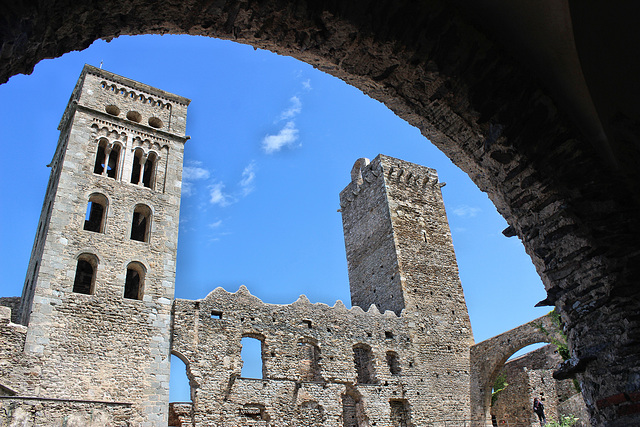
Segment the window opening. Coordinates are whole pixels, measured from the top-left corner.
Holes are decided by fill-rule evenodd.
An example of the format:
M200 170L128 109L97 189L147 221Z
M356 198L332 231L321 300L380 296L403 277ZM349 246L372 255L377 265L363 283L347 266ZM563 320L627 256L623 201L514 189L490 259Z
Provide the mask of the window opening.
M300 379L301 381L316 382L322 381L322 377L320 374L320 367L319 363L320 359L320 349L316 344L306 341L302 341L298 343L298 350L300 363L299 367Z
M223 313L221 311L213 310L211 312L211 318L214 319L222 319L222 315Z
M155 176L155 169L156 157L155 153L150 153L144 165L144 170L142 182L145 187L151 188L153 187L153 183Z
M362 384L375 384L375 379L373 361L371 349L370 347L364 344L358 344L353 347L354 356L354 360L357 376L357 383Z
M343 427L361 427L369 424L365 422L367 419L363 420L364 411L362 407L362 403L360 399L353 397L350 393L346 393L341 396L343 413Z
M106 148L107 144L106 140L101 140L98 145L95 162L94 169L94 173L101 175L103 172L105 167L106 153Z
M393 375L398 375L401 373L401 369L397 353L396 353L392 351L388 351L386 355L387 364L389 367L390 373Z
M95 194L90 197L87 207L83 229L89 231L103 233L104 231L104 225L107 202L107 198L100 194Z
M391 420L391 425L394 427L411 427L410 420L410 408L408 402L405 400L391 400L390 403L391 412L390 416Z
M107 167L107 176L116 179L117 177L117 171L119 162L120 152L120 145L114 145L109 154L108 162Z
M95 276L95 272L97 264L93 258L89 255L83 254L78 259L73 288L73 292L84 294L93 294L94 290Z
M263 357L263 351L264 343L262 339L251 337L242 337L241 344L242 348L241 353L242 364L241 377L246 378L262 379L266 378Z
M132 171L131 178L131 183L135 184L139 184L140 180L143 151L138 149L139 150L135 150L134 155Z
M137 263L130 263L127 269L126 277L125 281L124 298L131 299L141 300L143 295L144 273L142 266Z
M147 206L143 205L138 205L135 209L133 214L133 218L130 239L143 242L149 242L149 234L151 214L150 210Z

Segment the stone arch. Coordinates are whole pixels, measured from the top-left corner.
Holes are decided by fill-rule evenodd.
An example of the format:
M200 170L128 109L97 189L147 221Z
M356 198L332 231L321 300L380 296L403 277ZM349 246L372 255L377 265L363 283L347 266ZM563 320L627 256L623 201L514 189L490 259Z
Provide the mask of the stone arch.
M191 402L195 405L197 394L197 389L201 386L197 381L196 376L192 373L191 364L190 360L183 354L179 350L172 349L169 353L173 356L175 356L183 362L186 368L187 377L189 381Z
M543 342L550 343L554 341L564 342L564 339L550 313L537 319L479 343L471 347L470 358L471 369L470 382L471 415L473 419L478 421L480 426L491 425L490 412L492 386L499 372L510 357L519 350L529 345Z
M553 71L555 49L546 58L535 53L545 52L544 37L535 32L529 39L509 36L524 29L511 20L510 12L534 22L537 15L515 10L505 2L464 3L435 0L416 5L401 1L328 2L320 0L305 2L246 2L235 0L214 3L198 0L180 2L139 0L133 8L116 0L107 0L97 4L26 1L21 7L6 11L5 23L0 32L3 62L0 66L0 82L17 73L30 72L39 60L87 47L98 38L110 39L121 34L165 33L203 35L229 39L297 58L351 84L386 105L398 115L416 127L472 178L488 195L509 224L510 235L518 235L530 255L566 325L575 361L585 361L580 372L585 399L595 422L615 423L618 418L640 420L640 409L616 396L640 394L640 340L638 336L640 301L636 278L640 276L640 224L637 220L640 146L636 136L640 127L637 111L611 98L635 87L623 79L610 78L603 70L621 70L620 58L639 58L630 53L616 58L610 49L576 49L575 31L590 32L601 15L596 7L569 0L554 8L561 30L571 33L560 41L573 47L569 55L556 55L560 62L567 56L579 66L562 76ZM562 84L577 80L585 83L572 92ZM638 14L619 14L626 24ZM624 41L625 49L637 49L638 43ZM592 100L604 99L597 112ZM581 69L580 60L591 61ZM607 55L619 62L602 60Z

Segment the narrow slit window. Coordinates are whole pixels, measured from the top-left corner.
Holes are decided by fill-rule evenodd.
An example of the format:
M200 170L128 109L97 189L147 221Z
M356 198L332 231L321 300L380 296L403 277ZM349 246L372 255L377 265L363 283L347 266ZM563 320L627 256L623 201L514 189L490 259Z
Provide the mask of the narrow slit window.
M126 275L124 293L124 298L138 300L142 300L144 283L144 269L139 263L133 262L128 265Z
M143 205L138 205L135 209L133 214L133 218L131 230L131 234L130 239L143 242L149 242L149 234L151 219L151 211L147 206Z

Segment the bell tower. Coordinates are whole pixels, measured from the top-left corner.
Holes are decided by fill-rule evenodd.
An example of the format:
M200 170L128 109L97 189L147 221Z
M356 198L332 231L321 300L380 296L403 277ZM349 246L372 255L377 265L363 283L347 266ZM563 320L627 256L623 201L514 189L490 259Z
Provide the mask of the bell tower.
M51 173L23 291L20 313L22 323L28 326L25 353L40 359L42 368L35 383L35 394L53 398L131 402L136 418L150 425L167 425L171 304L174 297L174 289L183 156L188 99L85 64L59 125L60 137L51 165Z

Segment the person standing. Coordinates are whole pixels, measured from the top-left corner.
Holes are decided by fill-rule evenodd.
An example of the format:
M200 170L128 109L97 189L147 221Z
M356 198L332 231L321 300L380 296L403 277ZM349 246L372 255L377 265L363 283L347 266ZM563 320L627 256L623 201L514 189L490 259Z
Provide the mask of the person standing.
M533 406L533 410L538 416L540 423L541 426L544 426L546 423L546 419L544 413L544 406L541 401L538 400L538 398L534 398Z

